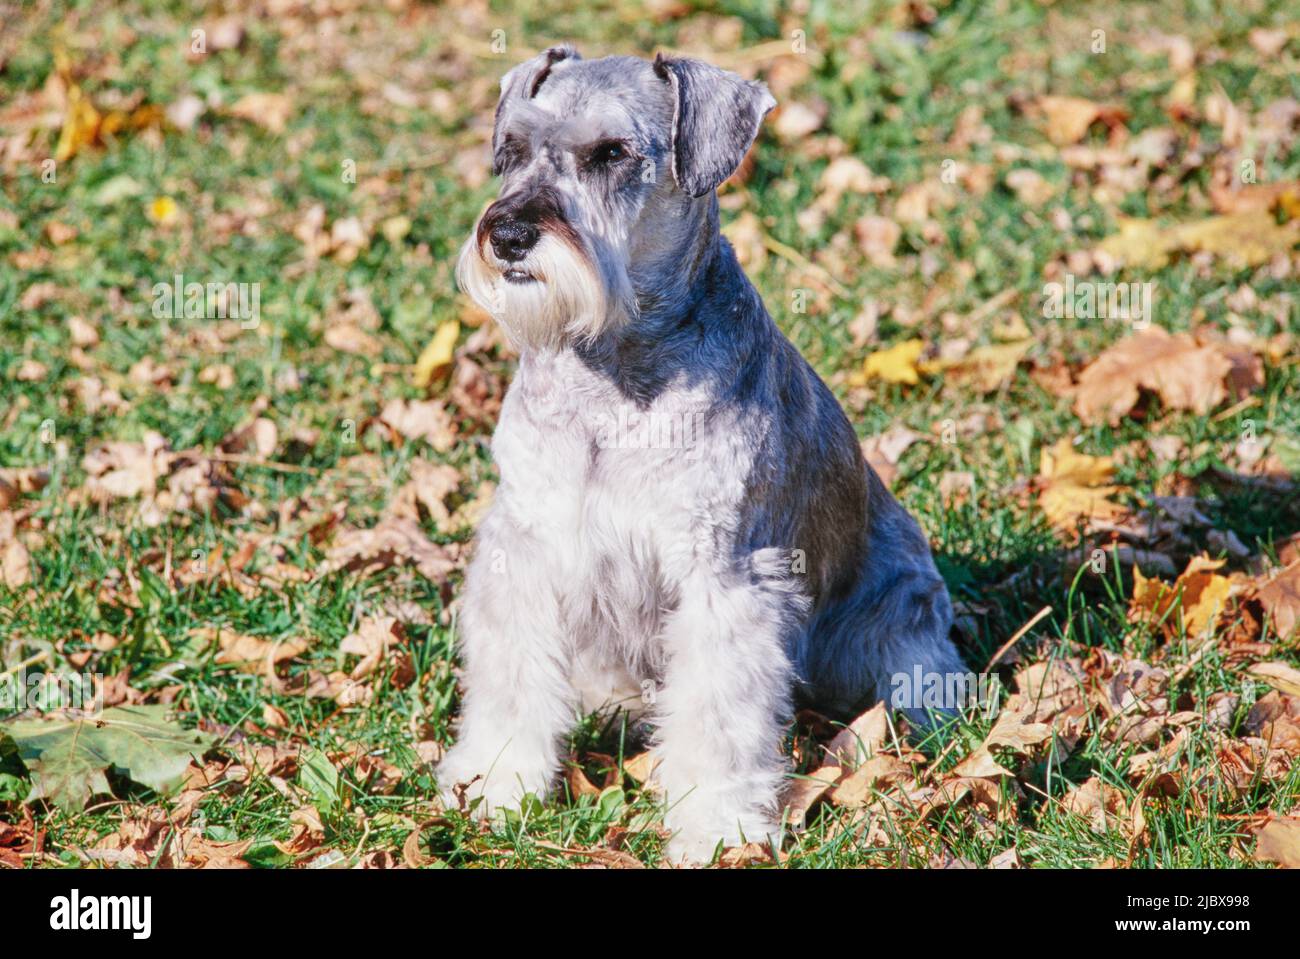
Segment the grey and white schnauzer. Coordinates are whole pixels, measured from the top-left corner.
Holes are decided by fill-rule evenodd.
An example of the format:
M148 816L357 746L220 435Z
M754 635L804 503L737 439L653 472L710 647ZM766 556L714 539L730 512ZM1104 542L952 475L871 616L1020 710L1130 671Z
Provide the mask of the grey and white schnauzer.
M949 638L951 604L922 532L864 461L854 431L831 393L774 323L720 231L716 189L740 164L775 101L764 86L694 59L611 57L588 62L569 47L555 47L510 71L503 80L492 141L494 170L504 182L461 252L457 273L462 288L496 318L521 355L492 443L501 483L480 530L459 613L466 697L457 741L436 771L444 802L480 798L480 814L549 791L561 766L561 746L580 712L612 704L642 709L652 727L672 859L707 860L718 845L779 837L784 735L796 701L842 718L887 695L896 675L959 673L964 668Z

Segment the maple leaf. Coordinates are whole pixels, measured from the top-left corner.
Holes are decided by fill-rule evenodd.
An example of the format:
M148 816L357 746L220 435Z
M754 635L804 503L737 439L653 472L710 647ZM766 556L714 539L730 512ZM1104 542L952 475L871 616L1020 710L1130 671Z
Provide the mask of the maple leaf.
M1076 452L1069 438L1061 438L1054 447L1040 450L1039 503L1051 526L1061 532L1074 532L1081 520L1114 521L1127 514L1128 510L1110 499L1123 488L1110 483L1114 476L1115 466L1110 457L1096 457Z
M1270 580L1257 588L1256 595L1271 618L1275 629L1280 638L1285 638L1291 635L1300 623L1300 559L1286 567Z
M943 359L920 364L919 370L927 375L942 374L946 382L960 385L965 384L982 393L988 393L1000 389L1011 377L1034 343L1034 339L1024 339L1007 343L979 346L960 359L948 360Z
M1101 241L1096 250L1129 267L1156 270L1167 265L1175 253L1205 252L1222 257L1232 265L1243 268L1263 265L1280 253L1288 253L1300 239L1300 224L1294 221L1279 226L1267 211L1255 209L1165 227L1153 220L1119 218L1119 232Z
M1177 634L1180 622L1189 636L1200 636L1216 624L1236 588L1230 578L1217 572L1226 562L1201 555L1191 559L1184 571L1172 585L1144 577L1140 569L1134 566L1134 586L1129 615L1131 621L1146 619L1160 623L1167 634ZM1180 615L1176 618L1170 615L1177 607Z
M1214 345L1203 345L1186 333L1170 334L1161 328L1153 326L1110 347L1080 373L1075 393L1075 413L1086 423L1093 424L1105 421L1115 426L1137 404L1141 390L1155 392L1167 408L1205 414L1229 395L1225 381L1233 369L1233 361Z
M27 799L47 798L68 811L80 811L92 795L110 793L105 771L111 766L158 792L170 792L182 783L193 756L202 754L211 738L197 732L184 730L166 718L168 706L160 705L112 707L92 718L71 715L11 722L0 727L17 745L20 757L33 774L33 788Z

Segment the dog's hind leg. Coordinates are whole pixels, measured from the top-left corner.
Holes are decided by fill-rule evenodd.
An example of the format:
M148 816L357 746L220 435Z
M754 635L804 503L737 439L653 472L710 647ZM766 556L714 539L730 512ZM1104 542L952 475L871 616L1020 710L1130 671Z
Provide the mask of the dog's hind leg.
M800 675L808 681L808 704L834 717L845 720L878 700L903 711L914 726L924 728L968 705L969 674L951 640L952 610L946 586L938 573L919 525L881 488L874 491L873 516L859 580L850 595L815 614L795 654Z

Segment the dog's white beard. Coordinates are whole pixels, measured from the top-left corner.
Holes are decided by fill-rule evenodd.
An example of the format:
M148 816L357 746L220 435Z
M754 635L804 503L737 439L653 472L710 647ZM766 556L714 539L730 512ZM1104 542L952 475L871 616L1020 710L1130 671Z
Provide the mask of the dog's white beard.
M567 243L545 233L523 261L513 264L488 263L472 235L462 247L456 270L457 285L499 323L516 349L556 348L570 341L589 341L626 321L635 302L625 271L610 269L606 278ZM521 283L506 281L498 267L517 267L536 279Z

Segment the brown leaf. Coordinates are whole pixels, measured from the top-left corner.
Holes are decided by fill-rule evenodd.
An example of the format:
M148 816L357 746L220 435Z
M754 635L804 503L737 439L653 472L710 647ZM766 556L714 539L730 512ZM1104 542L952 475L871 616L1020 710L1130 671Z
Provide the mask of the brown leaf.
M439 452L448 452L455 443L456 429L443 403L435 400L406 400L394 399L387 404L380 415L380 420L400 435L410 440L423 439Z
M1174 636L1182 626L1191 637L1199 637L1214 626L1227 607L1234 590L1232 579L1217 573L1225 561L1202 556L1193 557L1172 586L1155 579L1147 579L1138 567L1133 567L1134 587L1129 613L1130 621L1148 620L1161 623L1166 635ZM1179 610L1178 615L1171 615L1176 605Z
M880 753L865 761L853 772L837 784L830 798L837 805L852 808L866 807L875 797L873 793L881 787L911 780L913 772L910 764L890 754ZM837 767L822 767L827 770Z
M371 572L397 565L411 564L427 579L434 583L442 583L456 567L456 556L452 551L429 540L414 520L388 517L372 528L366 529L351 527L340 528L326 554L326 562L321 572L327 574L342 570Z
M1297 560L1278 573L1270 580L1257 588L1256 594L1272 621L1279 638L1286 638L1294 633L1300 621L1300 560Z
M343 639L339 647L340 653L361 656L360 661L350 674L352 679L359 680L369 675L377 669L390 649L404 642L405 636L402 626L393 616L363 618L356 631Z
M1000 748L1009 749L1022 754L1028 754L1032 747L1052 739L1053 728L1048 724L1030 721L1028 711L1017 712L1004 708L985 740L984 745L987 749Z
M388 514L409 519L419 519L419 506L423 508L440 531L451 532L451 513L445 504L446 498L457 492L461 478L459 472L449 465L430 462L422 458L416 458L409 462L407 483L399 489L386 509Z
M1129 821L1129 810L1121 792L1113 786L1104 784L1094 775L1082 785L1071 789L1062 801L1063 808L1085 819L1094 832L1105 833L1111 828L1119 828L1121 824L1127 825Z
M0 541L0 583L13 590L28 585L31 581L31 565L30 556L25 545L17 539L10 539L6 541Z
M256 92L245 95L228 108L231 115L257 124L274 134L283 133L293 110L293 103L289 96L281 93L265 92Z
M806 823L808 813L834 785L843 773L838 766L824 766L805 777L795 778L790 784L785 794L786 812L787 820L796 831L803 829Z
M1077 143L1085 136L1093 123L1102 118L1108 108L1081 97L1048 95L1039 97L1034 105L1045 119L1047 136L1052 143L1061 146Z
M209 642L215 638L219 646L216 663L235 665L245 672L272 674L275 665L297 657L311 647L310 640L302 637L279 641L241 634L216 627L201 627L193 633Z
M1276 863L1286 868L1300 868L1300 818L1273 818L1257 833L1258 841L1254 856L1255 860Z
M889 730L886 704L881 700L838 733L826 747L827 756L825 764L839 767L847 771L855 770L861 762L873 754L887 741Z
M1075 413L1086 423L1108 422L1113 426L1137 404L1141 389L1157 393L1167 408L1190 411L1204 415L1228 396L1225 381L1233 368L1232 362L1212 346L1198 344L1189 334L1181 333L1171 335L1161 328L1153 326L1110 347L1080 373L1075 396Z
M1300 696L1300 670L1283 662L1266 662L1251 665L1248 670L1251 674L1259 677L1280 691L1291 695Z
M1014 775L1014 771L1007 768L997 761L988 746L985 744L978 747L951 770L952 775L962 778L991 778Z
M623 769L626 774L644 786L652 786L654 782L654 775L660 762L653 752L648 750L623 760Z
M898 472L897 463L908 448L922 438L922 434L903 426L896 426L882 434L864 439L861 444L864 457L887 486L892 486Z

